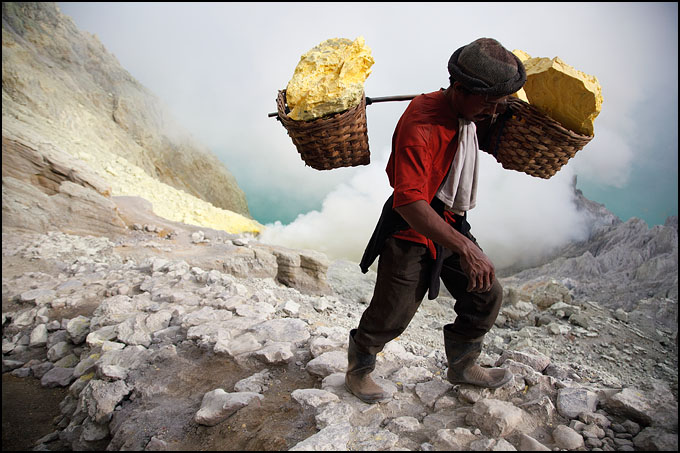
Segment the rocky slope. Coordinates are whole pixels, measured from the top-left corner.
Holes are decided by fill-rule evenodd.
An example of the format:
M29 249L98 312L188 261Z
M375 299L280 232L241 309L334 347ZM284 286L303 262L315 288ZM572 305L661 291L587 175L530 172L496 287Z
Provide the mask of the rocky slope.
M677 448L677 329L636 324L634 312L615 312L553 280L521 286L505 283L506 301L494 329L487 337L482 363L510 368L516 377L499 390L484 390L465 385L453 386L446 382L441 327L455 318L452 299L445 297L425 302L407 331L379 354L376 376L392 395L389 401L369 406L347 393L343 386L348 330L355 327L370 294L375 274L361 274L356 263L337 261L327 269L329 291L302 291L277 281L275 260L266 258L271 246L211 230L189 230L128 206L125 216L155 223L131 224L125 234L102 237L48 233L3 232L3 372L24 379L38 379L45 388L68 388L51 432L33 442L38 450L202 450L396 450L669 450ZM289 251L281 262L294 262L295 252ZM21 396L3 393L3 401Z
M62 150L75 158L92 162L115 163L116 157L138 167L149 176L221 208L249 216L245 196L228 170L211 152L191 138L170 116L160 100L134 79L104 47L95 36L79 31L72 20L61 13L55 3L22 3L2 2L3 135L33 148L48 145Z

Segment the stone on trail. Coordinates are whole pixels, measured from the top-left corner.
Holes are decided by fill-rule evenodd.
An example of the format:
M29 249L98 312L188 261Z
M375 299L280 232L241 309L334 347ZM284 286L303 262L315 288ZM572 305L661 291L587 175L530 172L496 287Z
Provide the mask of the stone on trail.
M493 437L505 437L511 434L522 424L524 417L524 411L510 403L505 401L492 399L482 399L474 404L471 410L466 417L466 422L474 426L478 426L485 433Z
M350 423L341 423L328 426L292 447L289 451L347 451L347 446L351 438L352 431L352 427Z
M196 423L207 426L214 426L222 422L242 408L251 404L258 404L263 400L263 396L257 393L251 392L242 392L228 393L221 389L216 389L205 394L202 401L201 407L194 417Z
M305 369L311 374L320 378L324 378L334 373L346 372L348 364L347 359L347 352L335 350L324 353L308 362Z
M598 399L597 394L582 388L563 388L558 391L557 400L557 409L559 414L568 419L576 419L581 412L594 412L596 408Z
M565 425L559 425L553 430L552 435L557 446L562 449L571 450L576 450L584 447L584 440L582 436L574 430Z
M311 408L316 408L325 404L339 401L338 396L326 390L316 389L311 388L309 389L297 389L291 393L291 397L306 409Z

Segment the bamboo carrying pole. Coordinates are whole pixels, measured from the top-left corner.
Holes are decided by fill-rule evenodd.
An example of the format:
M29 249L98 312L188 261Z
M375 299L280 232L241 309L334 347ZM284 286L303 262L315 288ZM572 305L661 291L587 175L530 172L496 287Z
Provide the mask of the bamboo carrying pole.
M396 96L373 97L375 98L366 97L366 105L370 105L373 103L383 102L398 101L406 101L411 100L418 95L395 95ZM273 112L268 114L268 117L278 117L278 112Z

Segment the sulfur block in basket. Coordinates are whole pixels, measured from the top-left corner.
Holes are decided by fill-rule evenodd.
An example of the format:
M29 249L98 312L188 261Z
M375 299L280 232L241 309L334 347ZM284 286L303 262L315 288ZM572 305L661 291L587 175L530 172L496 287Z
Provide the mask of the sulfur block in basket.
M527 74L527 81L523 89L514 94L519 98L533 105L543 113L559 122L562 126L579 134L590 136L594 136L594 127L593 122L600 112L603 100L601 87L596 77L578 70L566 63L558 57L552 59L546 58L531 58L529 54L520 50L514 50L513 53L518 56L525 66Z
M294 120L307 121L333 113L345 111L356 106L361 102L364 89L364 82L371 72L371 67L374 63L370 48L366 46L364 37L358 37L353 41L343 38L328 39L310 50L302 56L286 89L286 100L290 111L287 115Z

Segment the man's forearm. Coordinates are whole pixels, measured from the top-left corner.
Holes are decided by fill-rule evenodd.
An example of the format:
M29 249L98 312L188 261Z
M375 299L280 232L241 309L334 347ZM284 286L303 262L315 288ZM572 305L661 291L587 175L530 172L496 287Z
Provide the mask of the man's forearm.
M436 213L429 204L422 199L413 203L395 208L396 210L413 229L439 244L460 255L466 255L470 248L472 242L462 234L453 228Z

